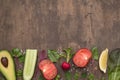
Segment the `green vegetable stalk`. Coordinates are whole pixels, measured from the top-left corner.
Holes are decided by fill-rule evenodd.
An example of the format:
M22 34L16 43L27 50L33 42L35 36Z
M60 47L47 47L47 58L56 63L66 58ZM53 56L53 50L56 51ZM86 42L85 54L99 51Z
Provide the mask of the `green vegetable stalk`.
M108 80L120 80L120 48L119 48L112 50L110 54L109 53L108 62Z

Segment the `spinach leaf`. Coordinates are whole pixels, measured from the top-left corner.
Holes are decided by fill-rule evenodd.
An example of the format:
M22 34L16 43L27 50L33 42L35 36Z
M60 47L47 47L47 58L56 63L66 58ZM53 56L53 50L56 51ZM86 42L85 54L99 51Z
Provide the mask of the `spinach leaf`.
M108 76L109 80L120 80L120 75L119 77L120 73L120 48L119 48L112 50L110 54L109 53L108 62Z

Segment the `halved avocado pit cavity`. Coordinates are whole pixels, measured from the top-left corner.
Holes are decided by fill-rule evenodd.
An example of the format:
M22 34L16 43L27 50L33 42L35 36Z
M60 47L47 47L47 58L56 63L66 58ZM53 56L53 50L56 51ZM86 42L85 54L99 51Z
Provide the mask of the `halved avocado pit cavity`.
M7 57L2 57L1 60L2 65L6 68L8 67L8 61Z

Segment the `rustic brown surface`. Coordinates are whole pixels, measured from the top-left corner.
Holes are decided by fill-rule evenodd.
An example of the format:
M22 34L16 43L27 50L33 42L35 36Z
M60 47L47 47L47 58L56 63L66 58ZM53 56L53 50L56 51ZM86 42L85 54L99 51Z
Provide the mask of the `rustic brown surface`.
M40 50L45 49L56 49L61 47L64 48L68 47L72 47L77 50L77 49L81 47L85 47L90 48L94 46L94 45L98 47L100 51L106 48L106 47L110 49L110 50L120 46L120 31L120 0L0 0L0 49L11 49L17 47L22 49L31 48L36 48Z

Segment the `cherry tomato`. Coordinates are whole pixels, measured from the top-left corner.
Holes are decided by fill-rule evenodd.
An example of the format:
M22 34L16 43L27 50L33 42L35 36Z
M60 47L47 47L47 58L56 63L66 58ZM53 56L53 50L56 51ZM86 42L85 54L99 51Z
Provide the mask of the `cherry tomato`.
M78 53L77 51L73 58L73 61L76 66L81 67L85 67L89 61L92 56L92 55L91 51L85 48L78 50Z
M55 78L57 74L57 69L53 63L49 60L47 59L42 60L39 64L39 68L42 72L44 76L47 80L51 80Z

